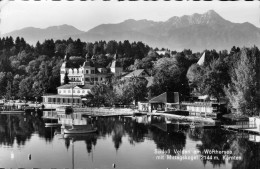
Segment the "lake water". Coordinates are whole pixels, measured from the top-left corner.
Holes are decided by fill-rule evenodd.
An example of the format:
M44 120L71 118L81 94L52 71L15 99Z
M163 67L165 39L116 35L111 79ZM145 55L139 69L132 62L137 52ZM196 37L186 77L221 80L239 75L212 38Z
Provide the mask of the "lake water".
M61 128L45 128L44 121L41 117L27 114L21 115L0 115L0 168L66 168L109 169L113 168L128 169L185 169L218 168L233 169L231 168L249 169L260 168L260 145L258 136L229 132L218 129L204 129L200 128L190 129L189 125L181 124L183 122L171 122L171 124L166 123L163 118L146 116L140 117L105 117L94 119L93 123L98 129L97 134L77 135L72 136L60 134ZM205 152L215 150L212 155ZM28 158L30 153L31 159Z

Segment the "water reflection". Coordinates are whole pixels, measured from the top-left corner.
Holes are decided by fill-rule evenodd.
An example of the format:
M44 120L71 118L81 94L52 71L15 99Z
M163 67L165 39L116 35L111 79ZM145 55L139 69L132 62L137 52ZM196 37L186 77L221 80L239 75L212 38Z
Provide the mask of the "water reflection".
M90 134L64 134L65 145L67 149L69 149L71 142L84 141L86 145L86 149L88 153L91 153L92 152L92 148L97 144L97 139L98 137L96 133L92 133Z
M36 115L34 115L34 116L29 113L23 113L21 114L8 114L0 115L0 136L1 134L0 140L0 144L4 145L13 146L15 139L18 145L25 145L25 142L31 138L31 134L34 133L38 133L40 137L48 138L44 136L46 132L45 130L43 121L40 116Z
M62 135L61 128L45 127L44 122L40 115L28 113L13 115L0 114L0 150L9 151L3 146L12 147L16 144L23 149L29 148L36 138L43 140L45 143L38 141L40 147L47 148L49 143L53 144L53 151L63 152L58 159L50 163L59 167L60 160L64 161L71 152L72 143L79 143L80 149L78 149L79 153L85 153L90 154L96 151L96 163L92 162L92 165L101 166L109 164L110 169L114 159L109 156L116 151L119 153L121 165L127 165L126 159L130 159L136 155L139 161L131 168L145 168L146 166L138 166L144 159L150 161L149 165L166 167L174 166L180 168L185 168L184 161L181 163L170 161L161 161L155 160L155 156L153 152L154 148L167 152L167 155L174 156L186 155L174 150L197 150L201 156L208 156L207 150L213 150L231 152L228 156L241 157L242 160L234 160L226 158L220 153L216 153L210 154L211 158L200 158L190 163L197 163L193 166L204 166L207 168L259 168L260 160L260 143L255 141L249 141L249 135L229 132L218 129L205 129L197 127L194 129L190 129L187 121L175 120L170 121L162 117L151 116L133 117L103 117L82 119L88 123L89 119L98 128L98 132L94 134L80 135ZM149 152L149 148L139 151L140 147L151 147ZM82 167L86 164L83 162L79 162L79 167ZM130 153L131 149L139 153L138 154ZM49 156L45 154L41 154L45 158ZM75 158L83 158L80 156L75 156ZM120 154L120 149L124 152ZM50 156L51 159L56 157ZM61 149L65 148L65 152ZM110 148L110 141L112 144Z

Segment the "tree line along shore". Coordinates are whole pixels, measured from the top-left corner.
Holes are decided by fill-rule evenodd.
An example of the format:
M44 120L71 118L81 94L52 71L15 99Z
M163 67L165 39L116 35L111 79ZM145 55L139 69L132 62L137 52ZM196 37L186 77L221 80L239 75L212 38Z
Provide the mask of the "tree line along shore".
M197 93L202 95L206 94L218 100L226 100L230 109L234 109L238 114L244 114L249 116L259 114L260 104L260 53L258 47L238 47L234 46L229 50L215 51L217 50L206 50L199 52L193 52L187 48L182 51L172 51L163 48L161 49L151 47L142 42L116 41L81 42L81 39L74 40L70 38L66 40L55 40L50 39L43 42L37 42L35 46L30 45L22 38L2 37L0 41L0 95L2 99L12 100L17 99L35 100L36 98L40 100L42 95L49 93L57 93L57 88L60 84L60 68L66 54L73 63L91 56L96 64L106 67L113 59L114 54L118 55L117 60L121 65L125 73L140 69L144 69L153 77L152 84L147 88L148 82L141 78L131 78L126 80L122 80L117 77L113 77L108 82L96 84L90 89L93 96L90 101L91 104L97 106L111 106L118 103L125 104L145 100L158 95L164 92L179 92L181 97L189 98L192 94ZM205 52L205 58L203 64L198 64L198 61L201 57Z

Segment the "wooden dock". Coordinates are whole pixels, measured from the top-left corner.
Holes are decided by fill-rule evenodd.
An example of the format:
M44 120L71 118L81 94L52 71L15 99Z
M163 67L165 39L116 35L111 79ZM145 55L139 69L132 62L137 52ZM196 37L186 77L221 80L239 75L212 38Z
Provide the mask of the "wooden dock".
M22 110L15 110L13 111L1 111L0 114L20 114L26 112Z
M221 125L222 129L229 130L227 131L242 132L252 134L260 134L260 132L259 129L258 131L256 127L252 126L245 127L238 125Z

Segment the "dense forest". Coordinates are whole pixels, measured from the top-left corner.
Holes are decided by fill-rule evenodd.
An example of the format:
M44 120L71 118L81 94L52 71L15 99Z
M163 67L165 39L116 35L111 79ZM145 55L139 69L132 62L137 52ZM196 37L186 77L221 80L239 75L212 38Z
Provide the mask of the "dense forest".
M147 80L140 78L132 78L128 80L120 80L115 77L110 83L101 84L97 84L92 88L93 102L97 105L103 105L110 106L115 103L128 104L133 101L139 101L166 92L179 92L182 98L187 98L192 93L207 94L217 99L226 98L229 102L230 106L239 110L239 112L250 114L256 113L259 109L260 82L259 77L260 53L258 47L244 48L232 47L230 51L224 50L218 52L214 50L206 50L199 53L194 53L188 49L178 52L165 49L159 49L165 52L159 55L158 49L150 47L142 42L130 42L126 40L123 42L110 41L88 42L83 42L79 39L73 41L70 37L68 40L46 40L42 43L38 42L35 46L28 45L23 38L17 37L15 40L11 37L0 38L0 97L8 99L15 99L19 98L29 100L40 99L43 94L50 93L56 93L56 89L60 85L60 67L66 54L70 60L91 57L96 64L106 67L113 59L114 54L117 53L117 60L120 62L124 72L129 72L138 69L145 69L153 78L152 85L147 88ZM206 55L204 65L198 65L197 62L204 51Z

